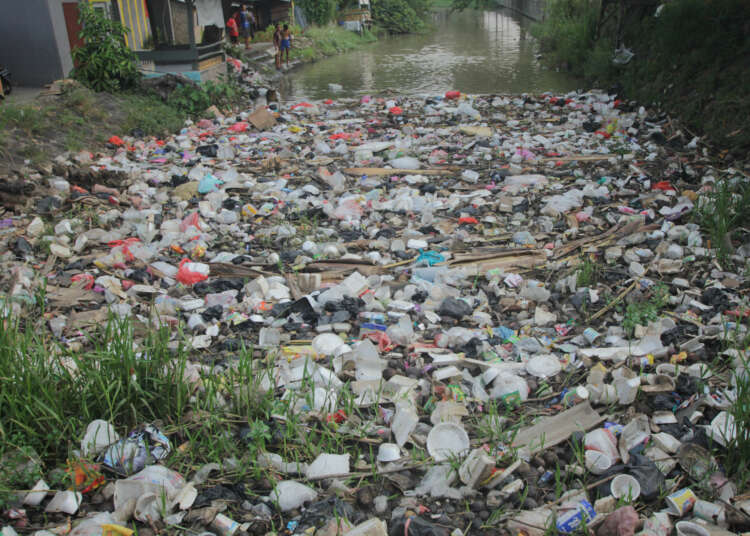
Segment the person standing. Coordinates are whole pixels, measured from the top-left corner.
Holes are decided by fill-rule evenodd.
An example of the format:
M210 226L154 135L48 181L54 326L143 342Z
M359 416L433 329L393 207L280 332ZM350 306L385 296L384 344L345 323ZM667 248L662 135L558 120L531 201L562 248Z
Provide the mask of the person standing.
M228 20L226 25L228 29L228 33L230 40L232 44L237 44L239 36L239 31L236 14L235 12Z
M253 36L252 26L251 21L251 17L250 13L246 4L243 4L240 13L240 27L245 44L245 49L249 49L250 40Z
M275 52L275 62L277 70L281 70L281 53L282 33L281 26L278 21L275 25L275 30L273 36L273 44Z
M291 47L292 37L291 31L288 24L284 24L283 28L281 44L280 50L282 55L286 51L286 63L287 69L289 66L289 54Z

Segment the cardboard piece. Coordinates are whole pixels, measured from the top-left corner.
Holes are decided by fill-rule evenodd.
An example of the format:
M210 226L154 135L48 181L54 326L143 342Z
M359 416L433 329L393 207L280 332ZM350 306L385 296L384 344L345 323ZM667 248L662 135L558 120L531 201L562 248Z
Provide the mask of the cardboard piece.
M259 107L248 117L248 121L257 129L260 131L264 131L270 129L276 124L276 118L264 107Z
M548 448L561 443L566 440L575 431L587 432L602 422L606 419L593 409L588 401L586 401L560 413L552 417L543 417L535 424L519 431L514 440L513 446L520 448L519 452L531 456Z

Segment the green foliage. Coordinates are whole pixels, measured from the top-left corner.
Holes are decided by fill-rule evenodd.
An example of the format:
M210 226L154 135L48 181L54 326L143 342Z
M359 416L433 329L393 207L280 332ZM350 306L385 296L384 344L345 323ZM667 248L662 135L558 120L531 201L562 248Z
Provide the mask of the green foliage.
M745 128L745 118L750 115L750 103L740 88L750 87L750 35L745 21L750 20L750 3L745 0L678 0L665 3L657 18L653 7L641 6L626 10L622 17L621 42L635 52L635 58L625 66L613 66L612 59L616 43L618 17L612 16L600 29L596 40L599 3L585 0L549 0L545 20L532 26L532 32L539 40L547 61L601 87L620 83L628 97L647 103L657 103L681 119L688 128L700 134L704 133L722 148L731 147L740 155L750 144L750 129ZM468 0L456 0L456 3L474 3ZM617 9L612 3L608 10Z
M237 44L225 43L224 48L225 53L230 57L240 59L244 59L244 48ZM256 37L257 39L257 32Z
M83 353L69 353L41 335L43 330L34 329L29 320L3 315L0 322L4 327L0 331L0 376L4 379L0 397L0 444L6 444L16 437L24 437L23 446L31 447L43 458L65 459L69 443L78 441L90 420L101 418L117 423L125 429L158 419L171 423L179 419L188 401L188 387L183 380L186 358L182 348L174 356L168 346L170 332L168 328L150 331L139 348L135 347L132 327L129 321L112 318L101 329L93 340L93 349ZM40 295L37 302L44 304L44 296Z
M577 285L579 287L586 287L591 285L598 280L600 270L598 265L593 258L587 255L581 258L581 262L576 271Z
M699 199L696 213L699 223L711 238L711 247L715 249L718 262L724 268L731 269L730 257L734 252L732 241L733 236L740 234L738 228L750 220L750 186L747 181L739 178L732 180L725 178L716 183L711 191Z
M419 17L425 17L429 12L432 6L433 2L432 0L406 0L409 5Z
M125 114L122 131L128 133L135 129L141 129L146 136L162 136L179 130L187 117L186 113L164 103L160 98L153 96L132 94L134 95L125 95L123 103L123 110Z
M500 7L498 2L495 0L448 0L448 2L444 1L438 2L442 5L448 3L452 11L462 11L466 9L485 9L495 7Z
M659 283L652 288L648 297L642 301L629 303L626 309L623 322L623 327L628 335L633 335L636 325L648 325L648 323L657 319L660 311L668 302L669 290L666 285Z
M167 104L176 109L193 117L197 117L213 104L219 107L228 107L236 104L240 96L239 87L233 82L218 82L208 81L198 85L186 84L179 87L167 97Z
M422 4L427 2L418 2L403 0L372 0L371 5L372 16L374 21L391 33L412 33L420 31L424 28L424 22L414 8L415 6L420 10Z
M552 60L555 64L565 66L578 75L583 75L585 64L595 40L598 6L585 0L551 0L547 3L546 16L543 22L532 26L532 33L539 39L541 49L552 55Z
M4 509L11 506L23 493L15 494L20 490L30 490L42 476L40 459L33 448L24 445L22 436L10 438L7 442L0 443L0 508Z
M137 69L136 56L126 45L124 36L128 30L120 23L109 19L91 7L87 1L79 4L79 18L82 28L80 35L84 45L74 49L72 54L77 66L73 70L72 76L86 86L96 91L104 91L115 92L135 86L140 76Z
M208 93L200 87L186 84L179 87L168 96L167 101L168 105L188 114L189 115L196 116L209 107L211 103Z
M275 25L270 25L264 30L259 30L255 32L255 36L252 42L272 42L275 29Z
M337 0L298 0L298 4L303 10L309 21L310 22L322 26L327 24L335 19L335 15L338 4Z
M377 40L371 32L366 31L360 35L337 26L328 26L324 27L312 27L308 29L305 35L311 42L313 46L301 48L292 48L290 56L293 59L298 59L304 61L313 61L320 58L355 49L365 44L373 42Z

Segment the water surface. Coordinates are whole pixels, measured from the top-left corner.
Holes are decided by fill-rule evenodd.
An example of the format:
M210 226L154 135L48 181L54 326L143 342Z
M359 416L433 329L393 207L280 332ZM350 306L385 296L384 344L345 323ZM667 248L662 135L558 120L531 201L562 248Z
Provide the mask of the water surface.
M300 68L286 76L279 85L284 100L321 99L331 97L370 94L433 94L453 90L469 93L517 93L550 91L563 92L577 88L576 81L567 75L544 67L537 57L537 42L528 31L533 21L511 10L485 11L467 11L460 13L437 12L431 17L436 30L426 34L390 37L358 50L329 58ZM331 93L329 83L340 84L344 89L337 94Z

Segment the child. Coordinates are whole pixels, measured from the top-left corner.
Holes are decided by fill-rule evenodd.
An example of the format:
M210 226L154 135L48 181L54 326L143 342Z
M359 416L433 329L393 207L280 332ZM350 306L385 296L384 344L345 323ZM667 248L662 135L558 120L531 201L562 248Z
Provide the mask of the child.
M292 35L288 24L284 24L283 28L281 44L280 50L282 55L286 51L286 63L287 69L289 66L289 52L291 48Z
M229 18L226 25L228 29L228 33L232 44L237 44L239 36L239 30L238 25L236 19L236 14Z
M280 23L277 22L275 25L275 30L273 36L273 44L275 51L275 62L277 70L281 70L281 51L282 33Z

